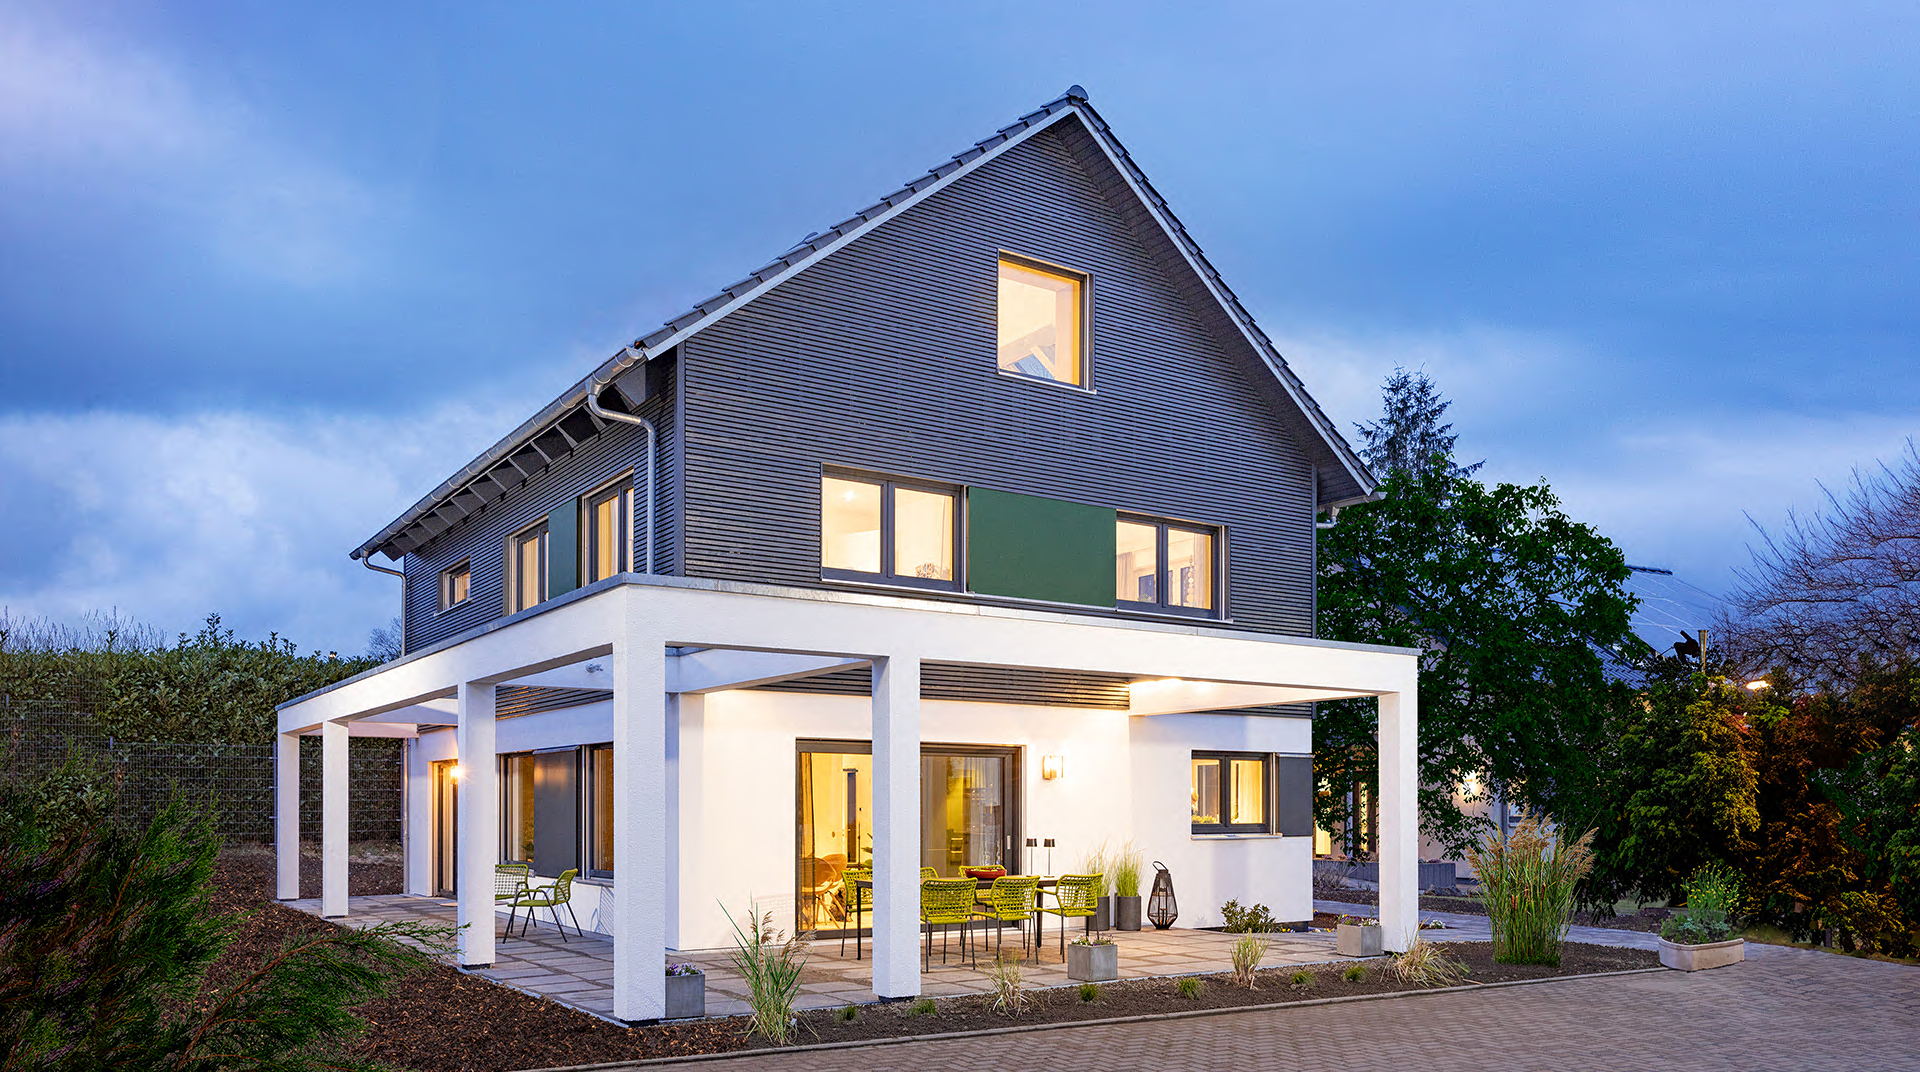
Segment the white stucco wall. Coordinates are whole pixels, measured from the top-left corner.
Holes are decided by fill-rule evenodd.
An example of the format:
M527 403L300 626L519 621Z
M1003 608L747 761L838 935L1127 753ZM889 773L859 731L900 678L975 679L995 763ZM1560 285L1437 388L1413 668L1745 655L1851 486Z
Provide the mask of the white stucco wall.
M1197 749L1309 754L1312 730L1308 720L1249 716L1175 715L1132 717L1117 711L927 701L922 706L922 743L1009 746L1022 748L1023 837L1054 838L1053 872L1070 871L1102 840L1114 849L1131 839L1147 861L1161 860L1173 871L1182 927L1219 925L1219 905L1230 897L1267 904L1279 920L1311 917L1311 837L1194 837L1189 825L1190 753ZM678 743L679 905L667 938L671 949L710 949L732 944L727 912L740 916L755 902L784 930L794 921L796 746L801 737L865 741L871 738L870 702L865 698L745 690L711 694L681 712ZM496 728L500 753L605 741L611 737L611 703L505 719ZM430 833L428 764L456 754L450 729L424 732L410 758L411 799L420 803L411 830ZM611 886L576 884L574 910L585 929L611 934L615 927ZM663 861L620 862L619 870L645 881L674 881L674 870ZM1063 755L1066 776L1053 782L1041 778L1041 756ZM1035 869L1047 870L1046 850L1035 855ZM1151 887L1151 866L1143 876L1143 897Z

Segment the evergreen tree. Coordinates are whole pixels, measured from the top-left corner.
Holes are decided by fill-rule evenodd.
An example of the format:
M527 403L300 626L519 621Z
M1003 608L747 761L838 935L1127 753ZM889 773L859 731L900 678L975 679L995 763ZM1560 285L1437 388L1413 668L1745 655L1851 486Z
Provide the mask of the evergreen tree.
M1397 367L1383 385L1383 417L1379 420L1354 425L1362 443L1360 454L1375 475L1383 479L1400 472L1419 478L1438 465L1448 475L1469 476L1478 470L1484 462L1461 468L1453 460L1456 437L1451 424L1440 421L1452 402L1442 397L1435 383L1423 370L1412 372Z

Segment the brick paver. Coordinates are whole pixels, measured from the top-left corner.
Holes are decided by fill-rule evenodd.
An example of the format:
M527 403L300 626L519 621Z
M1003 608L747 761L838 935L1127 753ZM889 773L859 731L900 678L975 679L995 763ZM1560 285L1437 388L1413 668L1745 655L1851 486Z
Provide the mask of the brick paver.
M956 1068L1115 1070L1324 1069L1351 1072L1660 1069L1678 1072L1757 1072L1761 1070L1920 1070L1920 969L1750 943L1745 964L1697 973L1663 972L1145 1023L1082 1026L1041 1032L804 1053L780 1053L677 1066L716 1072L843 1072L847 1069L949 1072Z

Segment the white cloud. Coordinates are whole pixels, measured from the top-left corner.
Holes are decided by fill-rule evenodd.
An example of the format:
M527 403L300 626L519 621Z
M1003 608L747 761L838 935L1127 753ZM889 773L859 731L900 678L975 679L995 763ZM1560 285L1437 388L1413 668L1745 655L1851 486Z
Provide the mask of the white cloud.
M514 423L507 408L456 407L393 417L206 413L170 418L101 411L74 415L0 417L0 468L10 476L0 496L13 542L0 573L0 602L12 615L75 622L89 611L113 609L169 632L190 631L212 610L250 638L275 630L308 648L360 652L368 629L385 623L398 611L398 581L351 563L346 553Z
M181 61L98 33L86 36L43 15L0 8L0 174L40 184L61 196L133 201L179 217L236 271L305 287L352 279L365 270L365 252L376 218L394 207L371 187L308 153L293 133L274 131L245 103L195 82Z

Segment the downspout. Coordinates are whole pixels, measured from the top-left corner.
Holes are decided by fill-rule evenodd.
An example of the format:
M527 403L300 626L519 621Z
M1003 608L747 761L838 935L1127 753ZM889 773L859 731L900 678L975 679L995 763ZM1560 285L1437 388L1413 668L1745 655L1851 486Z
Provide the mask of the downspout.
M600 419L641 426L645 432L646 477L645 484L645 574L654 575L656 451L656 432L653 424L646 419L632 414L617 413L603 408L598 401L599 393L637 360L644 362L646 356L630 346L623 350L619 361L603 381L599 376L592 379L586 397L586 409Z
M1329 507L1330 519L1324 522L1316 521L1315 526L1316 530L1325 530L1332 529L1337 523L1341 508L1339 505Z
M361 559L364 566L369 570L400 577L402 581L400 624L400 655L406 654L407 632L407 609L406 576L404 571L378 566L372 563L370 553Z

